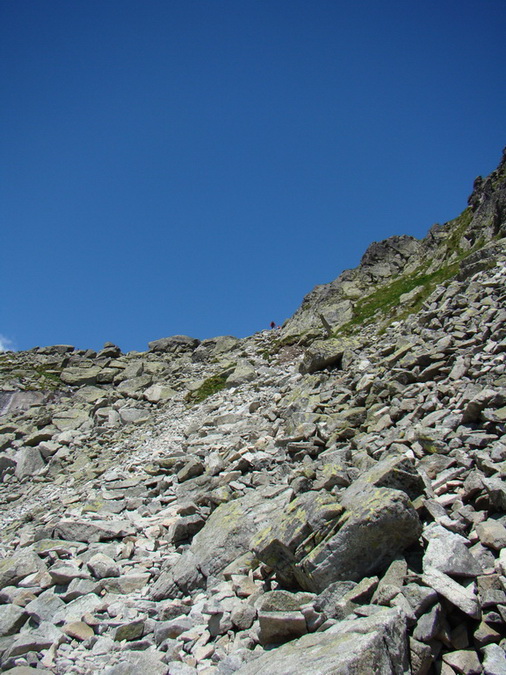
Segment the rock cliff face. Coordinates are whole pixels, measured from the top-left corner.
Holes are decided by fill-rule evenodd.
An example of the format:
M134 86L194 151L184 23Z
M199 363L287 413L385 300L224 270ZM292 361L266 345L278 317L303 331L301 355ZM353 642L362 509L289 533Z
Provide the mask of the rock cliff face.
M477 179L467 210L452 222L433 227L424 241L398 236L368 247L359 267L312 291L282 330L266 331L241 340L226 335L201 342L184 335L152 341L147 352L124 354L111 343L97 353L62 345L0 355L0 668L13 673L210 675L396 673L506 673L505 641L506 601L506 306L506 158L486 180Z

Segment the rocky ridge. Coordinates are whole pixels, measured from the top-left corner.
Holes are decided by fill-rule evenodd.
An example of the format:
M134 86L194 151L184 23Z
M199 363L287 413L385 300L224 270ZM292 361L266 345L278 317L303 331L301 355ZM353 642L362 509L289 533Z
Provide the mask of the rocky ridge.
M124 354L110 343L97 353L62 345L0 355L0 669L16 674L31 672L122 675L144 672L177 675L356 673L424 673L506 674L506 484L506 240L506 162L489 177L477 180L466 212L453 222L433 228L425 240L398 237L370 246L357 270L345 272L332 284L315 289L280 331L265 331L241 340L227 336L202 341L179 335L151 342L147 352Z

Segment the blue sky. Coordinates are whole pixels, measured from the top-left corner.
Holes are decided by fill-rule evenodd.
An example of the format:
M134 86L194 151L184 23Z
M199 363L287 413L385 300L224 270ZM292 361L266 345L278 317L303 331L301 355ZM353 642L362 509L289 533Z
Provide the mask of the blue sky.
M148 341L172 334L188 334L202 339L226 333L244 337L290 317L313 286L333 280L343 269L356 266L368 244L398 233L423 237L432 224L452 219L464 209L475 177L495 169L506 141L505 63L506 3L502 0L346 0L1 0L0 5L0 203L1 260L0 346L21 349L60 343L95 349L112 340L125 351L146 349Z

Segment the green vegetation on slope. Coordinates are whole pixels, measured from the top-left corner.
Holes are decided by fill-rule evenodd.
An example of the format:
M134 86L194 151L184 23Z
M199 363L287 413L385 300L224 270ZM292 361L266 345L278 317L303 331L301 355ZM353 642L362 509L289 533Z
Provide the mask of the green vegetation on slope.
M188 394L187 401L191 403L200 403L210 396L225 388L226 384L226 377L222 375L215 375L206 379L200 387L195 391Z

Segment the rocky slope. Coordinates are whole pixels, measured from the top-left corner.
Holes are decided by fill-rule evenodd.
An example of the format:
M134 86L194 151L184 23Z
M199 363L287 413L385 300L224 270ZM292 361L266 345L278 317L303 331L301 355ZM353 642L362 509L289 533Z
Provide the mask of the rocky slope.
M359 267L314 290L280 331L266 331L241 340L226 336L200 342L183 335L150 342L148 352L123 354L111 343L98 353L62 345L0 355L0 669L14 673L219 675L373 673L506 674L505 640L506 602L506 434L506 163L505 158L487 180L477 180L466 211L456 220L433 228L424 241L399 236L369 247Z

